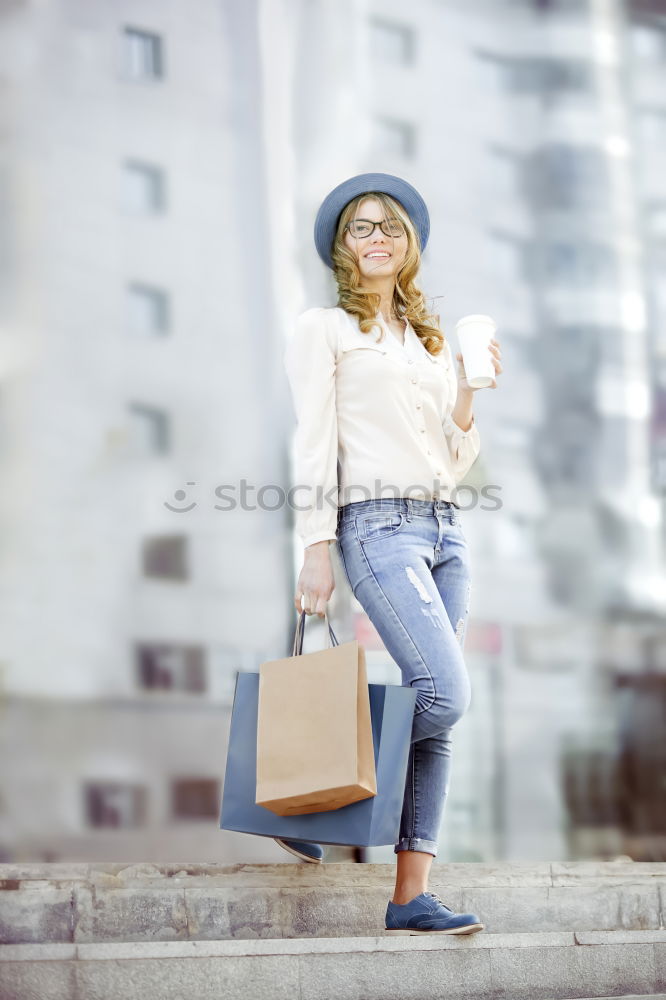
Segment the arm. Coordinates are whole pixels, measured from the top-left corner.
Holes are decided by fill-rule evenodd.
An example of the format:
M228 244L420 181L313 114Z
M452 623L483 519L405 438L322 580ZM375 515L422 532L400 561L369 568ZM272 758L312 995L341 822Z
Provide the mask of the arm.
M447 341L450 363L448 371L449 397L443 422L443 427L453 466L455 482L462 480L480 453L480 438L472 410L474 391L457 380L452 356Z
M328 548L328 541L336 539L337 517L337 458L338 446L335 383L335 351L323 308L312 308L299 315L284 352L284 363L292 394L297 420L295 436L294 487L295 527L306 548L317 545L319 549Z

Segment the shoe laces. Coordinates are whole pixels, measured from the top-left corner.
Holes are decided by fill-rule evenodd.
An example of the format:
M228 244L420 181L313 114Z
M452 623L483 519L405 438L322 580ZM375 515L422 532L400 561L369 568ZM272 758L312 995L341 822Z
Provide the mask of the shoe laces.
M454 911L449 907L448 907L437 893L430 891L426 891L424 894L432 897L446 909L450 912Z

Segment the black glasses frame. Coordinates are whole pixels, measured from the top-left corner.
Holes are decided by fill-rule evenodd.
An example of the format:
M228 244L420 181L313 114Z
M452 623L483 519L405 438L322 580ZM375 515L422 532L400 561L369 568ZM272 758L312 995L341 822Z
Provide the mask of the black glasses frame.
M372 226L372 228L370 232L361 236L356 236L350 229L351 222L346 224L344 228L349 231L353 238L359 239L368 237L373 235L376 227L379 226L386 237L397 238L393 233L387 231L385 227L389 224L385 219L378 222L372 222L372 220L366 219L356 219L350 221L357 222L365 222ZM404 226L400 220L396 220L400 226L402 231L399 235L403 235L406 231Z

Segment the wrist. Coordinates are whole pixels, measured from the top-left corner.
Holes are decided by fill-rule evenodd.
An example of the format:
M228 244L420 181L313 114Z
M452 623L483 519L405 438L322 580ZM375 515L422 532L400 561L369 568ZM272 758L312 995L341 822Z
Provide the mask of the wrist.
M304 553L306 557L313 556L317 558L324 554L328 554L330 539L326 539L310 544L304 548Z

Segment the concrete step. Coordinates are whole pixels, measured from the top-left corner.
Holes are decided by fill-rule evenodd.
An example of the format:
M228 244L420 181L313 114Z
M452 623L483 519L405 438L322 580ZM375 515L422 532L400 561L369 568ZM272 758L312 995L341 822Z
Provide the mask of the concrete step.
M264 865L172 864L168 865L107 863L0 865L0 944L88 943L319 938L373 938L384 934L385 907L392 894L396 867L386 864L367 865L344 863L315 865L300 862ZM611 862L452 864L435 862L429 884L453 910L478 913L486 929L473 937L539 932L644 931L664 929L666 904L666 863Z
M412 937L344 937L68 944L6 945L0 948L0 997L4 1000L170 1000L238 1000L251 997L255 1000L466 1000L554 1000L585 997L656 996L666 990L666 930L633 931L502 933L479 933L465 937L432 936Z

